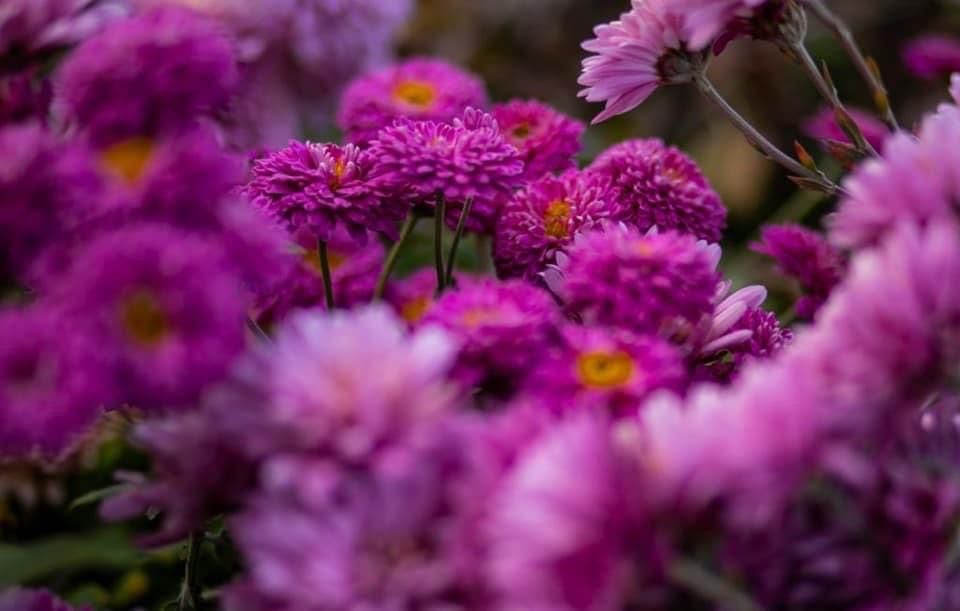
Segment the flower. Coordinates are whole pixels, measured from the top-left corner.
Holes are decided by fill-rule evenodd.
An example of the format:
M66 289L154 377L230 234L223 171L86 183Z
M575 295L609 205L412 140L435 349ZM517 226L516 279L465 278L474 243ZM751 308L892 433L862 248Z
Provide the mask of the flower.
M797 315L802 318L811 320L826 301L835 286L841 281L845 268L845 264L839 252L820 234L795 224L766 226L762 231L761 242L751 245L754 251L775 258L779 272L797 279L804 293L803 297L796 304Z
M559 319L559 312L549 294L527 283L516 280L500 282L491 279L479 280L457 290L444 293L428 311L421 323L421 327L438 326L444 329L462 345L451 376L466 387L485 386L492 391L511 392L525 375L531 361L542 354Z
M499 205L522 181L523 163L517 150L505 140L493 116L469 107L463 116L450 123L401 119L381 131L369 150L376 163L377 181L389 199L409 202L416 206L434 207L437 197L443 197L448 204L446 219L448 225L455 228L465 200L473 200L472 209L465 225L467 230L491 232Z
M192 11L178 7L165 7L115 22L72 52L58 71L56 85L57 94L68 119L79 125L99 144L108 145L120 140L138 137L154 137L166 131L191 125L199 118L226 107L240 80L231 42L216 23Z
M17 588L0 592L0 611L92 611L92 607L87 606L76 608L59 599L50 592L43 590L34 590Z
M803 126L803 130L809 137L820 140L831 140L851 144L849 137L838 124L833 109L825 106L818 113L806 120ZM889 127L869 111L856 108L849 108L848 113L858 127L868 143L876 149L881 150L886 139L891 133Z
M758 39L776 41L783 37L793 38L800 37L806 32L806 21L801 8L793 4L794 0L677 0L672 9L683 16L683 27L690 49L701 50L713 45L715 52L719 53L729 41L740 36L751 36Z
M52 89L48 81L36 75L36 69L28 69L22 72L0 77L0 126L12 123L20 123L32 120L42 123L46 122L52 98Z
M716 270L720 254L719 248L697 242L693 237L673 232L645 234L621 225L612 225L579 234L555 267L545 275L549 285L561 299L568 311L580 317L588 325L605 325L622 328L640 334L657 334L676 341L685 341L712 312L720 277Z
M259 208L299 239L326 241L330 240L336 228L341 227L361 242L366 239L368 230L389 233L395 232L394 221L406 211L396 207L381 206L382 198L372 178L375 155L351 145L317 144L292 141L288 147L254 162L251 180L243 189L255 207Z
M526 180L535 180L545 175L564 171L576 167L573 158L580 150L584 124L546 105L536 101L514 100L493 106L491 113L496 119L504 136L523 156Z
M435 297L437 286L437 275L435 270L431 268L424 268L405 278L391 282L388 286L385 298L400 317L412 326L417 326L435 302Z
M606 108L592 122L596 124L632 110L641 104L660 86L690 83L702 59L687 51L682 20L678 13L671 8L669 0L632 0L632 10L621 15L619 20L599 26L594 30L595 38L583 43L582 48L593 54L583 61L583 70L578 82L584 88L579 95L590 102L606 102Z
M908 70L918 77L925 79L930 79L960 71L960 40L954 37L938 35L925 35L909 42L903 49L903 60Z
M615 185L615 196L631 209L631 219L640 229L645 230L655 227L661 230L672 230L689 234L709 242L719 242L726 224L726 210L717 194L694 162L676 148L667 146L658 139L626 140L601 154L586 171L606 177Z
M715 382L728 383L738 375L750 363L755 361L769 359L776 355L793 340L793 333L788 329L783 328L775 314L759 307L750 307L728 331L727 338L721 342L716 342L707 350L702 351L698 358L704 363L703 368L707 374L706 378Z
M210 239L184 233L165 225L144 224L125 227L99 236L77 253L73 265L51 290L58 302L64 305L73 324L90 333L109 359L112 375L121 390L121 400L146 410L188 406L209 385L221 379L244 347L244 301L235 267L227 260L222 246Z
M428 58L413 58L399 64L361 76L349 85L343 95L337 118L338 126L344 131L349 142L364 144L374 140L380 130L390 126L399 118L407 118L414 122L427 120L439 123L448 123L460 116L469 108L484 108L488 103L483 83L477 78L444 61Z
M127 11L123 2L111 1L92 3L86 0L11 0L5 4L3 13L0 17L0 55L21 54L29 56L47 52L79 42L95 33L106 23L123 15Z
M521 189L504 204L496 224L493 247L493 255L498 274L504 278L521 277L532 281L550 264L555 262L557 253L571 244L577 233L597 226L604 221L627 221L629 211L615 195L609 180L598 175L571 170L558 177L547 175Z
M648 396L659 389L681 392L687 383L687 373L682 354L675 346L658 337L642 337L614 329L590 328L570 324L563 328L561 342L532 366L533 370L525 384L525 392L534 396L547 408L559 412L584 409L604 409L616 415L629 415L639 408Z
M45 304L32 306L23 310L14 309L0 310L0 331L4 339L0 346L0 457L40 455L52 458L59 455L91 428L106 406L110 408L114 395L112 385L97 344L92 338L75 328L54 309Z

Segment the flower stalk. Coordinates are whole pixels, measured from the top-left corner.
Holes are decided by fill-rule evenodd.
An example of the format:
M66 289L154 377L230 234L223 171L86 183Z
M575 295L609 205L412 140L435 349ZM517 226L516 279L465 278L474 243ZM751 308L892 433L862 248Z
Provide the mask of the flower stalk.
M375 301L382 300L390 276L396 265L402 247L409 238L420 219L419 213L415 210L411 210L408 215L401 229L400 234L387 256L376 285L374 296Z

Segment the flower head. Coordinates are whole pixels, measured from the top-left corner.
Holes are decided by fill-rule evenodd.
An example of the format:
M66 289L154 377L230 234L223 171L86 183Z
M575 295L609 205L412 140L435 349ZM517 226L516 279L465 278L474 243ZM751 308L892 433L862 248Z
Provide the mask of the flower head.
M798 36L801 28L805 34L805 18L796 25L793 21L801 18L802 10L792 5L793 0L680 0L674 3L673 10L683 16L683 26L690 48L698 50L705 49L713 45L715 51L720 52L730 40L742 36L750 36L760 39L776 39L788 31L790 36Z
M629 217L629 210L616 195L609 180L605 177L571 170L558 177L547 175L516 192L504 205L497 221L494 239L493 254L498 273L502 277L522 277L532 281L550 264L554 263L558 253L571 244L577 233L598 226L605 221L626 221Z
M3 12L0 16L0 55L11 53L29 56L77 43L92 35L106 23L124 15L127 10L123 2L111 1L92 3L86 0L10 0L5 3Z
M380 130L391 125L399 118L407 118L413 121L429 120L439 123L447 123L460 116L469 108L484 108L488 103L483 83L474 76L444 61L426 58L414 58L390 67L372 72L355 80L344 93L338 115L338 123L350 142L364 144L374 139Z
M76 608L59 599L50 592L42 590L12 589L0 593L0 611L91 611L91 607Z
M469 107L461 118L457 118L451 123L402 119L381 131L368 150L377 163L376 171L379 183L391 199L408 202L418 206L434 206L437 197L443 197L448 205L446 222L455 228L466 200L472 200L472 208L465 225L467 229L479 232L492 230L499 204L522 182L523 165L520 154L504 137L496 121L492 116Z
M954 37L935 35L928 35L915 39L903 48L903 60L907 68L915 75L924 79L932 79L960 71L960 40Z
M536 101L514 100L506 103L495 105L490 111L496 119L504 136L523 156L525 170L524 175L529 180L535 180L547 174L561 172L574 167L574 157L580 150L584 124L546 105Z
M29 69L22 72L0 77L0 126L34 120L44 124L48 116L52 99L52 89L48 80L37 76L37 69Z
M607 150L596 159L586 172L605 177L614 184L616 198L630 208L630 220L642 230L653 228L687 233L709 242L719 242L726 224L727 212L720 199L694 161L674 147L669 147L657 139L626 141Z

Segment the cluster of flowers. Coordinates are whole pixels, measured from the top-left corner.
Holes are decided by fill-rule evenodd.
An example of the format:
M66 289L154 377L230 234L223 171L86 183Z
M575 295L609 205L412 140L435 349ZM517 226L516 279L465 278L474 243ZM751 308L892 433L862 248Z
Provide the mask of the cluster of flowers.
M222 515L243 559L243 573L221 591L221 605L234 611L369 609L637 610L642 609L950 609L960 588L949 550L960 510L957 368L960 351L960 288L943 280L960 276L960 220L957 216L960 107L945 104L914 133L899 132L848 178L826 235L794 225L767 227L756 247L802 287L795 314L812 323L793 334L767 309L762 285L735 290L718 269L727 212L694 161L656 139L630 140L577 167L583 125L535 100L490 105L480 80L442 61L420 58L363 74L345 89L337 116L345 143L298 142L240 159L224 145L224 115L245 84L236 36L211 17L184 8L152 7L109 25L71 53L54 75L52 104L63 126L29 118L0 129L0 255L16 301L0 315L0 456L58 455L106 409L138 410L146 415L134 438L154 460L152 477L124 474L130 487L103 505L108 520L160 512L164 526L149 542L177 542ZM634 10L600 31L584 75L591 99L611 102L604 117L637 104L653 87L623 91L624 65L669 80L683 62L741 32L759 36L800 9L794 0L634 0ZM435 219L436 266L393 281L391 267L415 224L427 216ZM456 247L466 231L491 241L496 277L455 273ZM0 598L0 608L59 609L61 605L44 592L17 591ZM445 258L443 236L451 228L454 246ZM395 240L388 255L380 238Z

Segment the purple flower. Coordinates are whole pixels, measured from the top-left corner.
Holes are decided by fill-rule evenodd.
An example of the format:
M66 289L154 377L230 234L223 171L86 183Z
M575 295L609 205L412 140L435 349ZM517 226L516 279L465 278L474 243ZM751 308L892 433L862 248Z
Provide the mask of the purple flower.
M760 39L775 39L781 35L780 28L793 17L789 12L792 0L674 0L672 10L682 16L687 43L691 49L700 50L714 45L714 51L719 53L729 41L740 36L750 36Z
M960 71L960 40L954 37L939 35L925 35L913 40L903 48L903 60L908 70L918 77L925 79L932 79Z
M502 277L522 277L532 281L550 264L555 262L556 254L571 244L577 233L598 226L605 221L627 221L629 211L616 196L607 177L571 170L558 177L547 175L521 189L504 205L498 218L494 237L493 254L498 274Z
M395 232L395 221L406 211L399 207L380 205L384 200L375 185L372 174L376 156L353 145L316 144L293 141L288 147L254 162L251 181L243 189L254 204L299 239L330 241L336 227L342 227L361 242L366 239L368 230L390 234Z
M0 345L0 455L7 457L37 454L55 458L91 428L104 409L110 405L114 396L110 378L104 364L99 345L55 311L46 305L34 305L24 310L0 310L0 334L4 339Z
M52 97L52 87L46 79L36 76L37 69L28 69L22 72L0 77L0 126L12 123L18 123L35 120L41 123L46 123Z
M811 321L825 302L836 285L841 281L846 266L841 255L821 234L794 224L766 226L762 231L761 242L751 246L754 251L774 258L781 273L797 279L804 294L796 305L797 316Z
M92 35L107 22L125 14L126 9L122 1L91 2L91 0L8 0L0 17L0 55L19 54L33 55L76 43Z
M487 385L492 391L513 390L526 373L530 362L543 353L559 319L559 311L548 293L522 281L500 282L491 279L476 281L458 290L445 293L429 310L421 323L423 327L440 326L459 342L461 349L452 376L466 387Z
M92 607L87 606L76 608L59 599L50 592L43 590L12 589L0 592L0 611L92 611Z
M632 0L632 10L621 15L619 20L599 26L594 30L595 38L583 43L582 47L593 55L583 60L583 69L578 83L585 88L578 94L590 102L606 102L606 109L593 120L595 124L632 110L642 103L660 86L689 83L700 59L686 51L684 21L669 0Z
M684 389L688 378L683 356L677 347L657 337L641 337L619 330L566 325L562 332L562 340L537 361L524 388L527 393L536 397L545 407L558 412L583 409L604 409L616 415L629 415L638 409L649 395L660 389L679 392Z
M390 283L385 296L387 300L399 316L412 326L417 326L435 302L437 283L436 271L432 268L423 268L407 277Z
M37 124L29 123L0 129L0 156L4 161L0 176L0 258L0 264L21 276L38 255L51 244L55 244L91 216L102 192L102 182L92 153L81 144L61 141Z
M114 379L121 388L121 400L144 409L186 407L208 386L221 378L244 347L244 301L237 274L218 243L162 225L146 224L126 227L98 237L81 250L64 278L51 288L57 299L67 307L73 324L88 330L108 358Z
M819 140L830 140L852 144L849 138L837 122L833 109L825 106L818 113L806 120L803 126L803 130L807 136ZM849 114L861 131L867 141L877 150L881 150L886 139L891 133L888 126L871 112L856 108L848 108Z
M667 146L658 139L626 141L607 150L596 159L586 172L598 174L612 181L615 187L615 196L631 210L631 220L644 231L655 226L660 230L672 230L689 234L709 242L720 242L726 223L727 212L719 197L695 163L676 148Z
M428 121L447 123L460 116L469 108L484 108L488 103L483 83L477 78L444 61L426 58L414 58L394 66L376 71L356 79L344 92L337 120L348 141L363 145L376 138L379 130L391 126L398 118L407 118L413 121Z
M504 136L523 156L525 171L524 175L529 180L535 180L545 175L565 171L575 167L574 157L580 150L584 124L546 105L536 101L514 100L493 106L491 112L496 119Z
M750 307L728 331L728 335L721 348L714 347L699 354L699 360L704 363L702 369L707 379L722 383L728 383L741 373L744 368L755 361L769 359L775 356L793 340L793 332L782 327L776 315L759 307Z
M238 82L238 73L231 42L216 23L192 11L176 7L166 7L113 23L97 36L88 40L71 54L59 70L56 84L58 96L68 118L76 123L98 143L107 144L134 137L150 137L191 124L199 118L225 107L234 93Z
M465 226L469 231L492 232L499 205L522 181L523 163L517 150L505 140L495 119L479 110L468 108L462 118L457 118L451 123L402 119L381 131L369 150L376 163L378 181L390 199L428 207L434 206L439 195L447 201L447 224L455 228L465 200L472 199L473 205Z
M580 317L588 325L607 325L622 328L640 334L658 334L669 339L686 341L712 312L720 278L716 270L720 253L719 248L697 242L693 237L672 232L645 234L621 225L611 225L604 228L583 233L577 236L565 255L558 258L558 265L547 273L548 284L563 301L568 311Z

